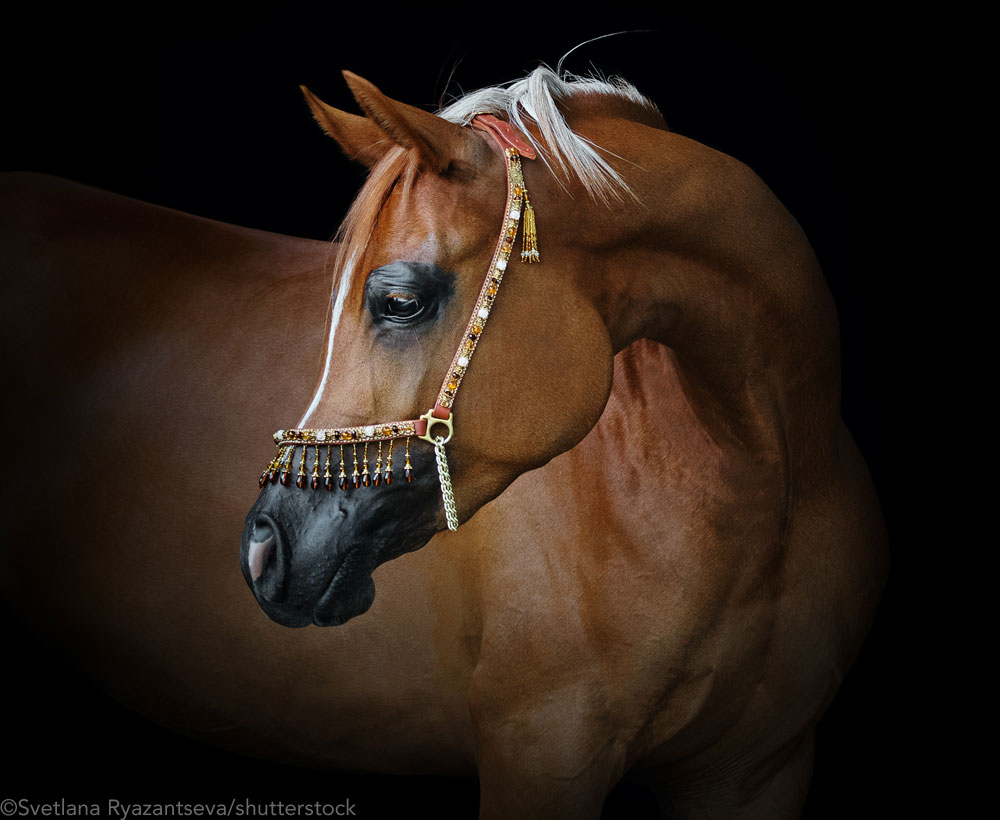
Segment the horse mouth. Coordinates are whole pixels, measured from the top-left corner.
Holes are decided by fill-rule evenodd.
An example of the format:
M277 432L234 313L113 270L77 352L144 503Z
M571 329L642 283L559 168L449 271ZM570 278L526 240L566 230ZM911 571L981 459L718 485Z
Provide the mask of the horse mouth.
M374 601L375 589L371 576L353 577L344 570L348 563L346 558L317 597L312 595L312 599L294 595L291 600L271 601L255 583L251 585L258 604L263 612L277 624L291 628L300 628L312 625L323 627L339 626L367 611Z
M312 610L312 623L322 627L342 625L352 618L362 614L368 610L374 601L375 587L370 571L362 567L356 572L351 558L359 553L358 547L353 547L347 553L331 579L324 592L319 596Z
M314 565L298 563L293 560L292 545L280 525L271 516L259 515L247 532L241 564L244 577L263 612L278 624L294 628L311 625L324 626L337 626L365 612L372 604L375 592L371 574L374 568L369 559L370 551L357 543L334 550L328 545L318 545L315 554L330 556L327 560L316 561Z

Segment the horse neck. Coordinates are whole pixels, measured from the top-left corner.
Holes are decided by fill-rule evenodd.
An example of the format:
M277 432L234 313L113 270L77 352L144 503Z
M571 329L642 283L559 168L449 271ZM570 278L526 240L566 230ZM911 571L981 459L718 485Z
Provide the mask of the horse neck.
M594 287L617 351L644 337L669 347L676 357L680 382L701 422L715 439L753 448L806 447L818 437L824 444L834 438L839 421L839 345L834 306L814 255L800 227L761 180L740 162L678 135L638 124L617 122L612 131L592 134L595 142L614 139L610 146L641 168L628 174L642 206L609 211L606 246L591 250Z

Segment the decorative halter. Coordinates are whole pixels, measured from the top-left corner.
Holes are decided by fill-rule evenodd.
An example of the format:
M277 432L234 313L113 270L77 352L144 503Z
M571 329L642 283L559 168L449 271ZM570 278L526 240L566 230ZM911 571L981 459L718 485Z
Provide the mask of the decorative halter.
M414 479L410 458L410 439L414 437L434 446L448 528L453 531L459 528L456 507L444 446L454 435L453 404L496 299L513 247L522 213L524 217L522 261L533 264L539 261L534 213L524 183L520 158L535 159L536 152L508 123L486 113L473 117L472 126L490 135L505 153L507 174L507 197L500 237L464 335L442 384L434 407L417 419L331 429L304 429L278 430L273 437L278 451L258 480L262 489L267 482L290 485L296 451L301 449L296 482L298 488L347 489L391 484L393 480L393 443L399 439L405 439L404 477L408 483ZM369 445L377 445L373 472L369 468ZM345 447L351 447L352 469L348 479ZM333 476L335 447L339 448L339 470L337 478ZM448 434L432 436L434 425L443 426ZM308 468L309 448L312 452L312 468Z

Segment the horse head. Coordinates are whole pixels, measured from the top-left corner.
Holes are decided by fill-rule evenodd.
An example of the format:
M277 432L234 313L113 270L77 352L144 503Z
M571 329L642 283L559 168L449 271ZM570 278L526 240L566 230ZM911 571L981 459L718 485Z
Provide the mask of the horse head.
M590 223L587 191L552 174L543 162L520 161L519 155L546 151L546 129L530 119L519 133L494 118L493 129L470 127L475 112L438 116L385 97L372 83L344 72L365 117L338 111L302 89L318 123L350 157L370 167L369 176L340 230L334 277L331 307L322 375L296 430L276 433L279 451L261 478L262 492L247 516L241 548L242 570L261 607L274 620L287 626L339 625L369 609L375 596L372 571L384 562L424 546L437 532L467 520L520 476L574 446L596 423L610 394L615 347L602 314L598 242L607 238ZM530 231L520 214L530 208L538 217L542 264L513 250L516 233ZM448 482L455 501L451 518L441 490Z

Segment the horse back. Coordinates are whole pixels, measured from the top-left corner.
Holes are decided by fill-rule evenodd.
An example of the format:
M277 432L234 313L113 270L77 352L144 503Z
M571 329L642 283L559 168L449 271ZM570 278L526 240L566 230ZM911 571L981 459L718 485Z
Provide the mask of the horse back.
M122 613L130 612L137 632L145 628L124 589L168 603L158 590L174 588L180 598L231 572L236 588L241 581L234 557L244 510L256 493L253 477L266 453L244 443L267 440L269 418L290 416L311 390L329 291L327 243L269 234L188 215L52 177L30 174L0 176L0 272L5 292L1 322L6 350L1 375L8 392L1 416L31 474L12 485L9 503L19 514L5 517L3 532L4 596L23 616L56 625L73 619L66 640L106 636ZM275 306L295 304L308 321L279 326L274 320Z

